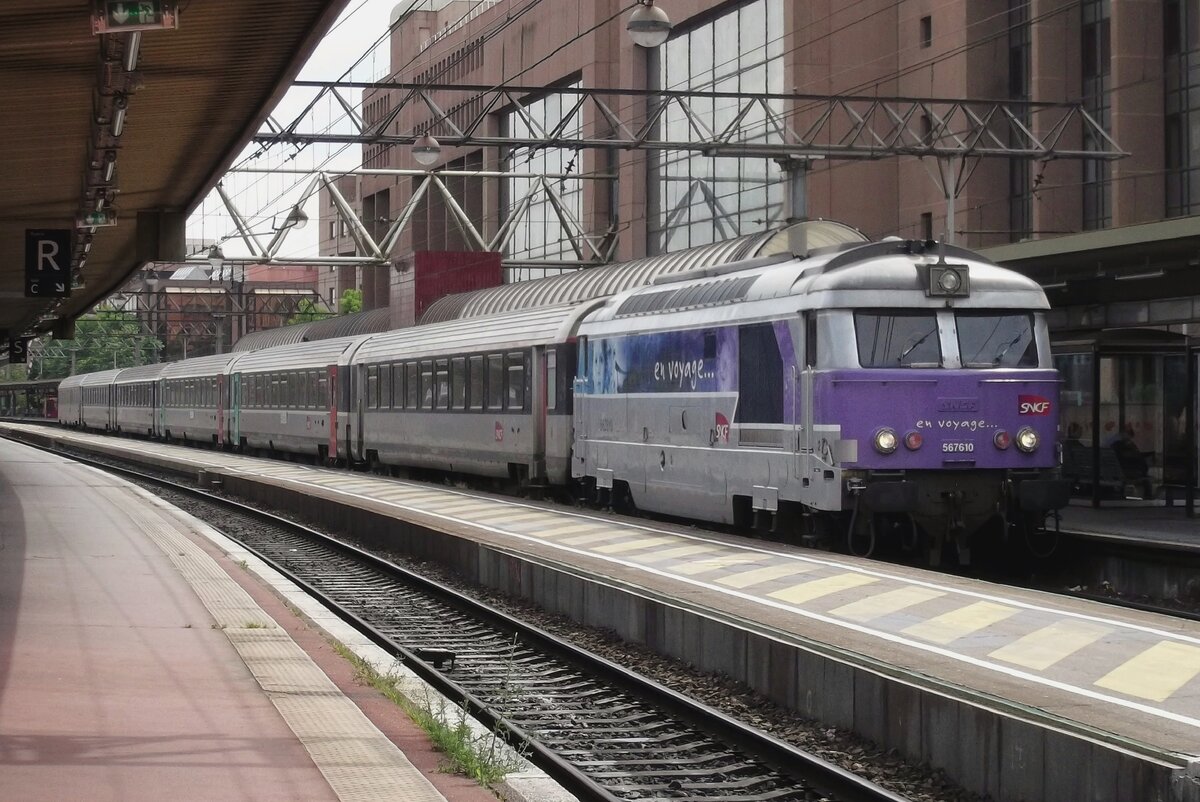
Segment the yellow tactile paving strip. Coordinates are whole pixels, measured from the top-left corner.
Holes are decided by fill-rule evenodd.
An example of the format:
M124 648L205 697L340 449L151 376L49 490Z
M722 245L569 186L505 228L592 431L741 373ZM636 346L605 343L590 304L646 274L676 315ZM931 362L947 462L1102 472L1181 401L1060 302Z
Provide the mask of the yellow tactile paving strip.
M675 532L655 525L483 497L380 479L373 484L358 477L303 468L258 470L258 464L221 456L212 460L230 471L271 476L276 480L320 486L349 498L384 499L461 524L472 525L537 546L539 553L582 554L771 607L986 669L1200 728L1200 628L1172 621L1159 628L1119 620L1098 604L1090 614L1058 607L1050 600L1036 604L1003 597L1004 589L984 583L972 590L961 580L942 582L936 575L885 566L867 569L819 553L790 551L776 544L741 544L703 532Z

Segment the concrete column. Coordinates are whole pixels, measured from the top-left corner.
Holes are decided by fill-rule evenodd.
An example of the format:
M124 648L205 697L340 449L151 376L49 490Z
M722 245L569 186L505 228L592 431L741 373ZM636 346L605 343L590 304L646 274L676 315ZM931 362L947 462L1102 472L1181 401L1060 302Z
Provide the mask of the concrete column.
M1032 0L1029 13L1031 19L1040 20L1031 27L1031 96L1033 100L1051 102L1078 101L1082 90L1080 43L1081 31L1081 15L1077 6L1063 12L1060 0ZM1035 232L1074 232L1082 229L1082 163L1076 159L1034 164L1034 196L1032 212L1032 227ZM1057 115L1035 114L1032 121L1033 132L1046 135L1049 126L1057 119ZM1063 138L1060 145L1073 149L1082 147L1081 131L1076 127ZM1035 239L1045 235L1035 233Z
M1162 78L1163 4L1157 0L1125 0L1112 4L1111 37L1112 129L1110 133L1121 148L1133 155L1112 164L1113 226L1120 226L1161 219L1165 213L1164 95Z

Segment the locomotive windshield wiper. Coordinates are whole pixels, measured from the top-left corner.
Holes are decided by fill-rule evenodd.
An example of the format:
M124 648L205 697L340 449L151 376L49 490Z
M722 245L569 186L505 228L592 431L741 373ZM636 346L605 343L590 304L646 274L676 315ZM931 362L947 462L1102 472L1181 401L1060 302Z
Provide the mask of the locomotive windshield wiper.
M1026 333L1027 332L1021 331L1012 339L1003 345L992 361L992 365L999 365L1008 351L1022 339L1023 339Z
M897 363L903 363L903 360L915 349L926 341L930 336L936 332L936 327L927 332L904 350L897 358Z

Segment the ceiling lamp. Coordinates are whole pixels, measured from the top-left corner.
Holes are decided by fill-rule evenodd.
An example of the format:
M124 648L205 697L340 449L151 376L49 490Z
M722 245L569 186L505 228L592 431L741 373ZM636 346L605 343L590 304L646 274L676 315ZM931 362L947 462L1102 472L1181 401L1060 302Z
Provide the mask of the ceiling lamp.
M440 157L442 152L442 148L440 144L432 135L424 134L415 140L412 147L412 154L415 160L420 164L424 166L430 166L437 162Z
M668 38L673 26L666 12L654 5L652 0L639 0L640 4L632 13L627 23L627 30L633 42L638 45L645 48L655 48L664 43Z

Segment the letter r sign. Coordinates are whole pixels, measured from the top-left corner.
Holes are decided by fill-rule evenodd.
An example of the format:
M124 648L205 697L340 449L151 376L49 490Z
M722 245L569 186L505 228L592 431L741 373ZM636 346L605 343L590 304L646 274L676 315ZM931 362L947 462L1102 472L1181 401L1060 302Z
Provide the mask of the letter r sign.
M25 229L25 297L67 297L70 293L71 229Z

